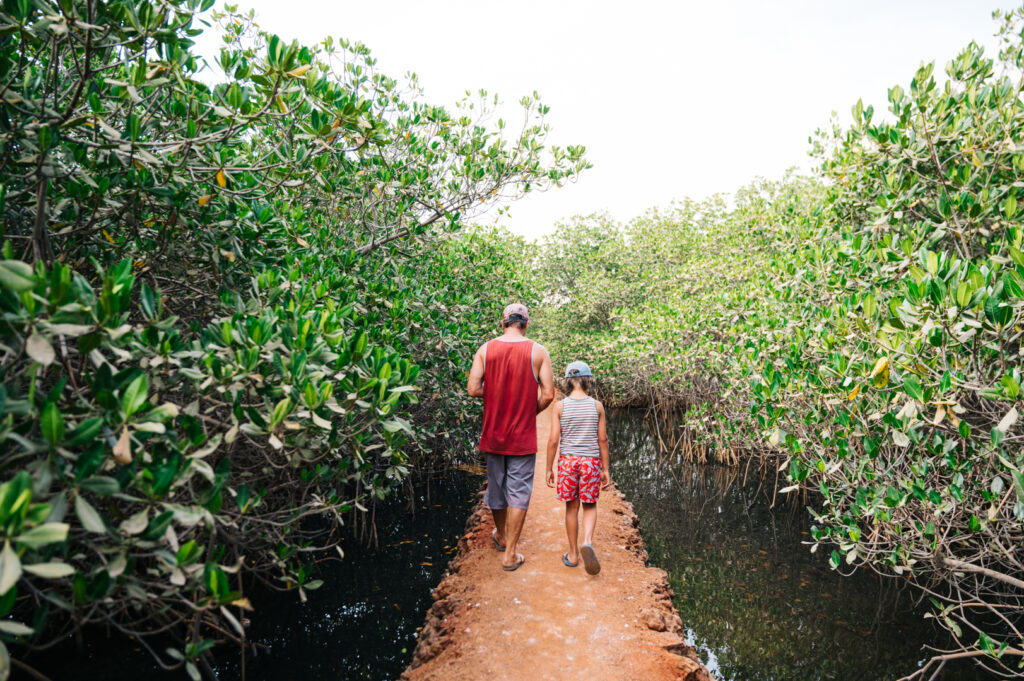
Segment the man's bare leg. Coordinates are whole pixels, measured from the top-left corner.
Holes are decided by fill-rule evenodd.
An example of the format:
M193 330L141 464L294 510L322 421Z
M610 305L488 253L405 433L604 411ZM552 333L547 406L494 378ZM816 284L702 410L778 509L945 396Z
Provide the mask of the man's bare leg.
M506 546L506 509L491 509L493 519L496 530L495 538L501 546Z
M518 562L517 553L517 546L525 520L527 509L511 508L506 509L505 531L506 549L503 559L503 566L509 566Z

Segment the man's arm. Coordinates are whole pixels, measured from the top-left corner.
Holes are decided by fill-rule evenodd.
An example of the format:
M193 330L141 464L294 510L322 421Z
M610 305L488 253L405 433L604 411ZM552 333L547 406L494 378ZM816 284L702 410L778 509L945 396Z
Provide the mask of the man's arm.
M559 443L560 437L560 423L561 403L557 403L553 410L549 436L547 446L546 471L546 483L548 487L555 487L554 464Z
M485 365L484 366L483 345L475 353L471 370L469 374L467 390L470 397L483 398L484 394L483 382Z
M537 413L544 411L553 401L555 393L554 388L554 379L549 352L541 346L537 354L540 361L540 366L538 367L539 389Z

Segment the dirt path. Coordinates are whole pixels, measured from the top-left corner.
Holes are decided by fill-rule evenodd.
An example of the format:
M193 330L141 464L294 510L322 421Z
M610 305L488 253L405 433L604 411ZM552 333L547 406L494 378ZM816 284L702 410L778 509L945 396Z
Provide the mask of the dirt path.
M601 574L591 577L581 567L569 569L560 562L565 547L564 506L544 483L544 452L549 430L549 410L538 417L538 454L534 490L519 549L527 561L517 572L501 571L501 554L491 546L490 535L493 525L490 514L480 503L470 518L458 554L437 590L410 667L401 675L404 681L552 681L588 679L607 681L710 681L710 676L681 637L681 621L673 606L665 571L645 566L647 559L632 507L615 488L602 492L594 544L602 565Z

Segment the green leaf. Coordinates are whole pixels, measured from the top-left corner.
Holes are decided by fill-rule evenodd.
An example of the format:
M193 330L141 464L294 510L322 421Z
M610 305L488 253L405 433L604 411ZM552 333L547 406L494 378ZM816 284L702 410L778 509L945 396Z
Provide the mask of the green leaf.
M65 541L67 537L70 527L67 523L51 522L39 525L15 537L15 542L36 549L46 545Z
M11 663L9 653L4 643L0 640L0 681L6 681L9 679L11 670Z
M120 486L116 479L106 476L93 476L83 480L78 483L80 489L102 496L110 496L120 492Z
M122 396L122 409L128 417L136 413L146 401L148 394L148 383L145 374L141 374L131 382L125 390Z
M983 631L979 633L978 646L990 654L993 654L996 647L993 640Z
M909 375L904 382L904 391L912 398L920 402L924 402L924 394L920 383L917 377L913 375Z
M44 366L48 366L55 361L55 353L53 348L48 339L43 336L34 328L26 342L25 349L30 358Z
M12 549L9 541L5 540L3 550L0 554L0 597L12 589L21 577L22 573L22 569L20 559Z
M870 320L874 315L874 314L877 309L877 305L875 300L875 296L869 293L864 298L862 304L865 317Z
M1002 477L997 476L992 479L990 486L990 491L996 496L1000 495L1004 488L1004 481Z
M15 636L27 636L34 633L34 629L21 623L8 620L0 620L0 632Z
M273 411L270 422L270 428L272 429L282 422L287 416L291 409L292 405L290 398L286 397L277 403Z
M75 511L84 529L91 533L102 534L106 534L106 527L99 513L80 495L76 495L75 502Z
M159 296L145 281L141 284L140 296L140 300L144 316L148 319L155 319L158 310Z
M169 419L175 418L179 415L180 411L177 404L166 402L147 411L143 416L144 419L151 421L163 422Z
M23 567L24 571L46 579L58 579L72 575L76 572L75 568L67 563L61 562L48 562L50 563L25 564Z
M18 260L2 260L0 263L0 283L3 287L16 292L26 291L35 287L36 282L32 268L29 264Z
M122 521L119 527L121 531L130 536L137 535L144 531L149 524L148 513L148 509L143 509Z
M251 494L249 487L243 483L237 490L237 496L236 500L239 508L243 513L247 510L248 504L250 500Z
M1024 298L1024 279L1015 271L1009 270L1004 273L1002 277L1005 292L1009 294L1013 298L1019 299Z
M1016 247L1011 245L1008 250L1010 256L1014 263L1020 266L1024 267L1024 253Z
M99 433L103 424L103 418L95 417L84 420L75 427L70 434L66 442L66 446L80 446L93 441Z
M146 541L155 541L163 537L171 523L174 515L173 511L164 511L156 516L150 523L146 530L142 535L142 539Z
M54 402L50 402L44 407L41 419L41 427L43 436L50 446L54 447L62 441L65 433L65 424L64 419L58 407Z
M186 566L195 562L201 554L202 550L194 540L190 540L181 546L177 553L177 566Z

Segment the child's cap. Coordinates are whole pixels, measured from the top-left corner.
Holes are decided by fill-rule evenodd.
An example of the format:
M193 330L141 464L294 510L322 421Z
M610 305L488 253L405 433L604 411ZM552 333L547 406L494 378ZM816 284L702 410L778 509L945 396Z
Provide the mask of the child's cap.
M579 361L574 361L567 366L565 374L565 378L576 377L592 377L592 373L589 367L585 362Z

